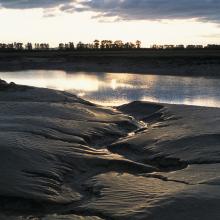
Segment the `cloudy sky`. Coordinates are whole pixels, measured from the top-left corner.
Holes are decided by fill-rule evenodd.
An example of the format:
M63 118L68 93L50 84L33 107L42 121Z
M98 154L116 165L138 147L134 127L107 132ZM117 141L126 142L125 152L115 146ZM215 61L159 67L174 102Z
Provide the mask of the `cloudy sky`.
M0 41L5 42L9 42L20 41L25 42L29 41L34 42L48 42L54 46L61 42L77 41L90 42L97 38L100 39L110 39L114 40L121 39L125 41L134 41L139 38L145 46L155 44L199 44L216 43L220 44L220 0L0 0L0 22L1 30Z

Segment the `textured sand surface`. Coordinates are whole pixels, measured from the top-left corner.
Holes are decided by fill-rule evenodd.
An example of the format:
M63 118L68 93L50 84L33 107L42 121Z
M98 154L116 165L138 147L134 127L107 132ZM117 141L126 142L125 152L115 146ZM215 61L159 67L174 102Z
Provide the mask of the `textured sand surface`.
M0 219L19 220L35 219L40 220L60 219L88 220L111 219L190 219L219 219L220 215L219 205L220 201L220 109L199 107L135 102L114 109L95 105L65 92L21 86L0 81Z

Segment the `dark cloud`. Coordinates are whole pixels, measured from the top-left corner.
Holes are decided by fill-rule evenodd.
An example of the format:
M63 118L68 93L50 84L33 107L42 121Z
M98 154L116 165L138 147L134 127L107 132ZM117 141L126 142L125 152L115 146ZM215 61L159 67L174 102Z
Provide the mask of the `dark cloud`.
M186 19L197 18L201 20L214 21L220 22L220 0L89 0L83 2L81 5L85 7L84 10L89 10L95 11L101 13L101 16L117 16L121 18L126 20L137 19L147 19L151 20L164 19Z
M6 8L20 9L37 8L48 8L55 7L60 5L67 4L71 2L73 2L73 0L0 0L0 6Z
M60 10L68 12L81 11L91 11L98 12L101 17L110 17L115 16L121 19L129 20L140 19L156 20L165 19L187 19L196 18L200 20L220 22L220 0L0 0L0 6L8 8L47 8L51 7L60 6Z

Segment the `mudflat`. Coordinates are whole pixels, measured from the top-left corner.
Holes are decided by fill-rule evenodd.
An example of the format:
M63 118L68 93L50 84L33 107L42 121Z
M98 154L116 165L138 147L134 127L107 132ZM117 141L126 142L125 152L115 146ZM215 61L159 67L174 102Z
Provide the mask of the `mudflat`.
M0 51L0 71L13 71L35 69L59 70L72 71L101 72L119 72L132 73L155 74L199 76L207 76L220 77L220 50L208 49L201 49L169 50L163 50L137 49L138 50L106 51L94 50L86 51L61 51L57 50L43 51Z
M219 219L220 213L219 207L220 199L220 147L220 109L190 106L161 104L145 102L133 102L116 108L104 107L88 102L66 92L17 85L0 81L0 198L0 219L28 219L105 219L185 219Z

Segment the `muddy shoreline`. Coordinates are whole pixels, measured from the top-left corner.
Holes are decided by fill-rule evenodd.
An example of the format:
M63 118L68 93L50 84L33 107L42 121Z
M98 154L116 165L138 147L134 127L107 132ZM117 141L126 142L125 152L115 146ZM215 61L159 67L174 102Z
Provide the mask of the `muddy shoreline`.
M84 100L72 94L66 92L18 85L0 80L0 158L1 162L0 171L0 219L21 220L49 220L53 219L88 220L134 220L147 219L164 220L177 219L181 220L206 219L218 220L220 215L219 205L220 199L220 108L213 108L179 105L161 104L137 101L115 108L103 107Z
M152 74L162 75L191 76L220 77L220 50L199 50L167 51L139 50L141 51L83 51L79 52L75 51L38 51L4 52L0 52L0 71L40 70L62 70L70 72L72 71L101 72L110 72L115 73L120 72L129 73Z

